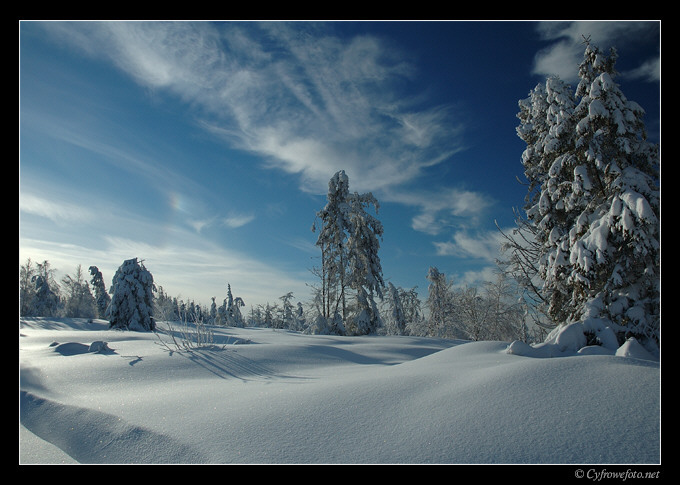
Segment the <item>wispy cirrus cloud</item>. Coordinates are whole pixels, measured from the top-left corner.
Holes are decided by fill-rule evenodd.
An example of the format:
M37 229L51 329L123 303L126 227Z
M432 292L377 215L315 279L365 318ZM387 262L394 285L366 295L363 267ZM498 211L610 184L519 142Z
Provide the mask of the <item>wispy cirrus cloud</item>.
M232 211L228 213L228 215L220 217L216 216L206 219L201 219L187 218L186 222L188 226L192 227L196 233L202 233L207 227L221 226L230 229L236 229L244 226L255 220L256 216L253 214L237 213Z
M20 213L29 214L46 218L58 224L64 223L68 224L76 222L85 223L95 219L96 215L94 212L81 205L59 200L52 198L48 200L35 194L25 191L20 194L19 203Z
M418 177L428 167L441 163L460 149L462 124L450 106L429 106L420 94L413 95L405 91L415 68L394 46L377 37L357 36L348 39L317 29L314 23L256 22L67 22L47 25L59 38L79 47L90 55L106 58L143 86L172 93L196 108L195 115L200 124L235 147L263 156L264 166L299 175L301 188L309 192L324 193L331 174L342 168L351 176L355 190L378 190L397 186Z

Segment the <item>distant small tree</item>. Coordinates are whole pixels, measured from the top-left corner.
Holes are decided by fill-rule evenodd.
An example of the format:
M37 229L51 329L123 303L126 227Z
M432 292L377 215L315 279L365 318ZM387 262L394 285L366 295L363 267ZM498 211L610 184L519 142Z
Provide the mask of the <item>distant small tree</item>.
M444 273L442 273L435 267L430 267L427 276L429 281L427 305L430 311L428 323L428 334L431 336L441 337L447 334L453 311L453 304L451 288L452 284L447 279Z
M20 312L20 316L30 316L32 311L33 301L35 294L35 284L32 279L35 275L35 268L30 258L28 258L26 264L20 266L19 281L19 290Z
M223 326L227 325L227 299L225 298L220 306L216 308L215 324L218 325Z
M280 317L276 322L275 325L278 328L291 328L294 326L295 318L293 312L293 306L292 302L293 296L293 292L289 292L278 299L281 300Z
M466 287L456 289L453 293L453 297L458 316L460 321L457 329L461 331L457 336L466 339L477 341L487 339L489 326L490 313L490 309L487 303L480 294L479 289L475 286L464 286Z
M107 291L101 271L95 266L89 266L89 272L92 277L90 281L95 294L94 295L97 312L97 316L100 318L104 318L106 314L106 310L110 304L111 298Z
M274 314L276 310L276 305L273 306L268 303L263 307L263 321L262 323L264 327L270 328L274 328Z
M177 319L175 313L175 300L167 294L162 286L157 287L157 295L154 301L154 316L157 321L173 321Z
M241 297L234 297L232 293L230 284L228 284L227 299L225 300L226 304L225 311L226 325L238 327L243 327L245 323L240 308L246 305Z
M111 288L112 300L107 312L110 327L140 331L155 331L155 324L153 312L155 287L152 275L138 259L134 258L123 262L115 274Z
M408 335L421 336L427 335L427 323L421 308L421 301L417 291L417 287L414 287L408 290L400 288L399 292L406 323L406 332Z
M487 339L502 340L520 340L527 341L529 337L527 326L524 301L518 295L519 291L517 286L507 274L499 270L496 274L496 280L484 283L484 299L490 311L488 335Z
M387 296L386 300L388 308L388 316L386 326L387 333L395 335L405 335L406 333L407 322L401 296L404 292L396 288L393 283L389 282L387 289Z
M64 316L78 318L94 318L97 314L94 297L93 297L88 284L84 278L81 265L78 265L73 276L67 274L62 280L62 284L65 292L64 305Z
M216 319L217 315L217 307L215 299L215 297L211 297L211 306L210 306L208 322L210 324L215 324Z
M46 259L43 263L38 263L36 271L30 278L34 286L32 303L27 315L34 316L52 317L58 316L60 304L60 299L59 294L60 290L58 285L54 279L54 272L49 263Z
M292 330L301 331L305 330L306 326L306 319L305 315L304 308L301 302L297 302L297 308L293 323Z
M249 326L254 327L258 327L262 326L263 319L262 312L262 306L257 306L255 307L251 306L250 314L247 322Z
M59 297L52 289L49 284L47 279L42 275L37 275L32 278L35 286L33 305L31 313L35 316L39 316L50 317L57 316L59 305Z

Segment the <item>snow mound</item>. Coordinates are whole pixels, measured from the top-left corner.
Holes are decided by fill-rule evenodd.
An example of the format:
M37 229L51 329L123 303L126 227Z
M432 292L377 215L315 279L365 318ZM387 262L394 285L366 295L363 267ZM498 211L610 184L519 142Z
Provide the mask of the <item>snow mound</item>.
M49 346L54 347L54 351L62 355L69 356L77 355L87 353L114 353L108 346L107 342L99 341L95 341L88 345L82 343L74 342L62 343L54 342Z
M541 344L530 345L521 341L514 341L507 347L506 352L513 355L542 358L581 355L611 355L655 361L659 361L658 352L651 352L643 347L635 338L631 337L620 348L615 334L610 327L606 325L606 321L599 319L589 319L582 322L577 322L556 327ZM588 344L589 339L588 335L596 344Z
M635 338L631 337L617 350L615 355L619 356L645 360L656 360L654 356L643 347Z

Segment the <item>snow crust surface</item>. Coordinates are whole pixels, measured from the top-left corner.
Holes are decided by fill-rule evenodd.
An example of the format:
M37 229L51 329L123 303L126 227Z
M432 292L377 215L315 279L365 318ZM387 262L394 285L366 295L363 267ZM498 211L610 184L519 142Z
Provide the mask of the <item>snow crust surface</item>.
M25 319L19 323L19 454L21 463L471 463L595 463L660 464L660 364L631 342L617 350L581 352L553 358L511 352L507 342L467 342L418 337L367 336L363 337L324 336L261 328L214 328L214 345L181 353L158 343L170 341L167 334L113 330L104 321Z

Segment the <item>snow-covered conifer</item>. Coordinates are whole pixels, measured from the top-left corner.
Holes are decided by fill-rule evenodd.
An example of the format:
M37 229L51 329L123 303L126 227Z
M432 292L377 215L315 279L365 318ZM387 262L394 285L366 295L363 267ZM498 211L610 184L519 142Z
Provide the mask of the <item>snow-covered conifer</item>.
M284 328L288 329L292 328L295 324L295 319L293 311L293 304L290 302L293 298L293 292L288 292L288 293L280 297L281 303L280 315L275 324L277 328Z
M245 323L240 310L245 304L242 298L233 296L230 284L228 284L227 294L227 298L225 299L223 316L226 326L243 327Z
M510 270L542 305L553 321L565 320L570 297L564 278L570 273L565 239L575 219L571 191L571 185L574 160L574 118L575 100L569 86L556 77L551 77L531 91L529 97L519 102L520 111L517 115L521 122L517 129L518 136L528 144L521 158L528 184L528 191L525 201L526 220L518 219L518 227L513 236L509 237L504 249L511 249Z
M428 287L428 295L427 304L430 311L428 323L428 335L433 336L443 336L446 332L452 315L453 309L452 305L451 284L447 279L444 273L442 273L435 267L430 267L426 276L430 283Z
M140 331L155 331L155 325L153 312L155 287L152 274L146 269L143 263L134 258L123 262L114 275L111 289L112 299L107 312L110 327Z
M522 228L530 237L511 245L516 255L525 252L514 260L522 262L526 285L536 277L542 281L536 287L552 321L558 325L587 320L595 319L614 330L622 341L630 334L653 344L659 342L659 195L658 148L647 141L644 127L642 107L626 99L615 80L616 54L604 55L588 43L579 70L580 81L573 96L558 78L548 78L544 88L536 88L529 99L520 102L518 135L528 144L522 158L530 190L525 208L527 219Z
M372 194L349 193L349 181L345 171L340 170L330 179L326 206L316 214L321 222L317 244L321 250L322 265L321 272L322 287L320 292L322 315L330 325L338 324L338 314L347 327L351 327L351 333L373 333L380 324L380 318L374 298L374 294L382 298L381 290L384 285L380 260L378 256L379 240L383 233L382 223L366 211L372 205L377 212L379 204ZM357 312L352 322L347 315L347 292L350 288L356 292ZM331 332L345 332L338 327Z
M298 301L297 305L297 309L294 318L293 326L290 328L293 330L300 331L304 331L306 327L306 320L304 308L302 303Z
M393 283L389 282L387 287L388 291L386 300L389 308L389 313L390 317L388 321L387 330L388 334L402 335L406 335L406 330L407 322L401 297L402 291L398 290Z
M346 245L346 249L348 253L347 261L349 266L350 280L350 287L357 292L358 315L355 333L362 335L376 332L382 323L375 299L375 295L382 299L382 289L384 285L381 263L378 254L380 246L379 238L383 236L383 227L381 222L367 211L368 207L373 206L377 212L380 206L371 193L361 195L354 193L350 199L350 230Z
M215 297L211 297L211 304L209 312L209 318L208 322L211 324L215 324L216 319L217 315L217 307L215 299Z
M58 296L51 287L47 279L42 275L37 275L32 278L35 286L32 314L36 316L43 316L48 317L57 316L60 301Z
M223 326L227 325L228 318L227 317L227 298L225 298L220 306L217 308L215 320L215 324Z
M268 302L263 308L263 326L269 328L273 328L274 324L274 314L275 306L271 306Z
M629 334L650 343L659 343L660 267L659 239L660 229L659 157L658 148L647 141L643 118L644 110L636 103L628 100L614 81L616 54L613 50L609 57L603 56L595 46L587 45L579 72L581 79L576 92L581 99L575 110L576 124L576 165L574 169L573 190L579 214L569 234L569 255L573 270L569 280L573 290L574 311L571 319L602 318L612 322L622 342Z
M89 270L91 277L90 283L94 291L95 302L97 310L97 316L100 318L104 318L106 314L106 310L110 304L111 298L109 294L106 290L106 286L101 271L95 266L90 266Z
M423 336L427 335L427 323L421 308L421 301L416 288L414 287L408 290L399 288L399 293L405 320L406 322L406 335Z
M316 214L321 223L316 244L321 250L321 289L320 293L322 314L325 319L330 320L332 315L341 310L344 318L346 313L346 290L348 286L347 273L347 261L346 240L349 227L349 180L344 171L339 171L329 180L326 206ZM316 231L316 226L311 229Z

